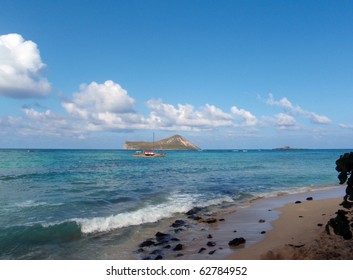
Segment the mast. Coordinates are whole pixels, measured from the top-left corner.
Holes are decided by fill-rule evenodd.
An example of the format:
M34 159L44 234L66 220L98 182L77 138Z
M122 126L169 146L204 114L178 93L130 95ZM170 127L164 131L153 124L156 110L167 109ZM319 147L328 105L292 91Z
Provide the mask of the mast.
M155 142L154 138L155 134L153 131L153 143L152 150L154 150L154 140Z

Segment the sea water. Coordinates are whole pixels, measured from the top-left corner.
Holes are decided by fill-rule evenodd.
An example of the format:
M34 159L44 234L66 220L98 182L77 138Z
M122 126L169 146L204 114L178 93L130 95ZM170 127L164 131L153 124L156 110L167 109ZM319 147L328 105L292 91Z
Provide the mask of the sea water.
M146 232L155 232L167 222L195 207L212 207L213 211L218 208L241 205L259 197L274 196L283 193L296 193L309 190L329 187L338 183L335 162L346 150L217 150L191 151L167 151L167 156L162 158L149 158L133 157L131 151L119 150L0 150L0 259L121 259L138 258L134 250Z

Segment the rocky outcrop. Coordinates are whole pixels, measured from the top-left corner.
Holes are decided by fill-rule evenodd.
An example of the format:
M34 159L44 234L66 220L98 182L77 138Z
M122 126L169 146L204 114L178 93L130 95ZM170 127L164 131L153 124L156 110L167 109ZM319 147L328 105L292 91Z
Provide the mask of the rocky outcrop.
M126 141L124 147L124 149L131 150L149 150L153 149L160 150L201 150L199 147L193 144L180 135L174 135L174 136L155 142L138 142Z

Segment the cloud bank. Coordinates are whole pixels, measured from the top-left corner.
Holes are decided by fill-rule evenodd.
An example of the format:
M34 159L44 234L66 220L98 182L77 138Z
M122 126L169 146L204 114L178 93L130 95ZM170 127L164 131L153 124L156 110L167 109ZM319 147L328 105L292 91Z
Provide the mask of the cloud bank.
M286 113L287 118L288 120L288 116L296 116L294 115L303 116L309 118L313 123L318 124L328 124L332 122L333 121L329 118L325 116L319 115L313 112L307 111L298 106L293 105L289 100L285 97L279 100L275 100L273 95L270 92L268 100L265 102L269 105L274 106L278 106L282 108L283 108Z
M19 98L42 97L47 95L51 90L51 86L47 80L41 73L45 66L41 60L40 53L35 43L31 41L25 41L21 35L17 34L8 34L0 36L0 95L15 98Z

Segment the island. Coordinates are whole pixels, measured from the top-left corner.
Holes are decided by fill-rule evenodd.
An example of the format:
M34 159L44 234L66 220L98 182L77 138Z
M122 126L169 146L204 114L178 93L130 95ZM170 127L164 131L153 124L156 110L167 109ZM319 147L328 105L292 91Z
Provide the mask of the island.
M138 141L140 142L127 141L125 142L124 149L129 150L200 150L202 149L190 142L180 135L174 135L174 136L154 142L146 142Z
M283 146L285 147L275 148L272 150L304 150L301 148L292 148L289 146Z

